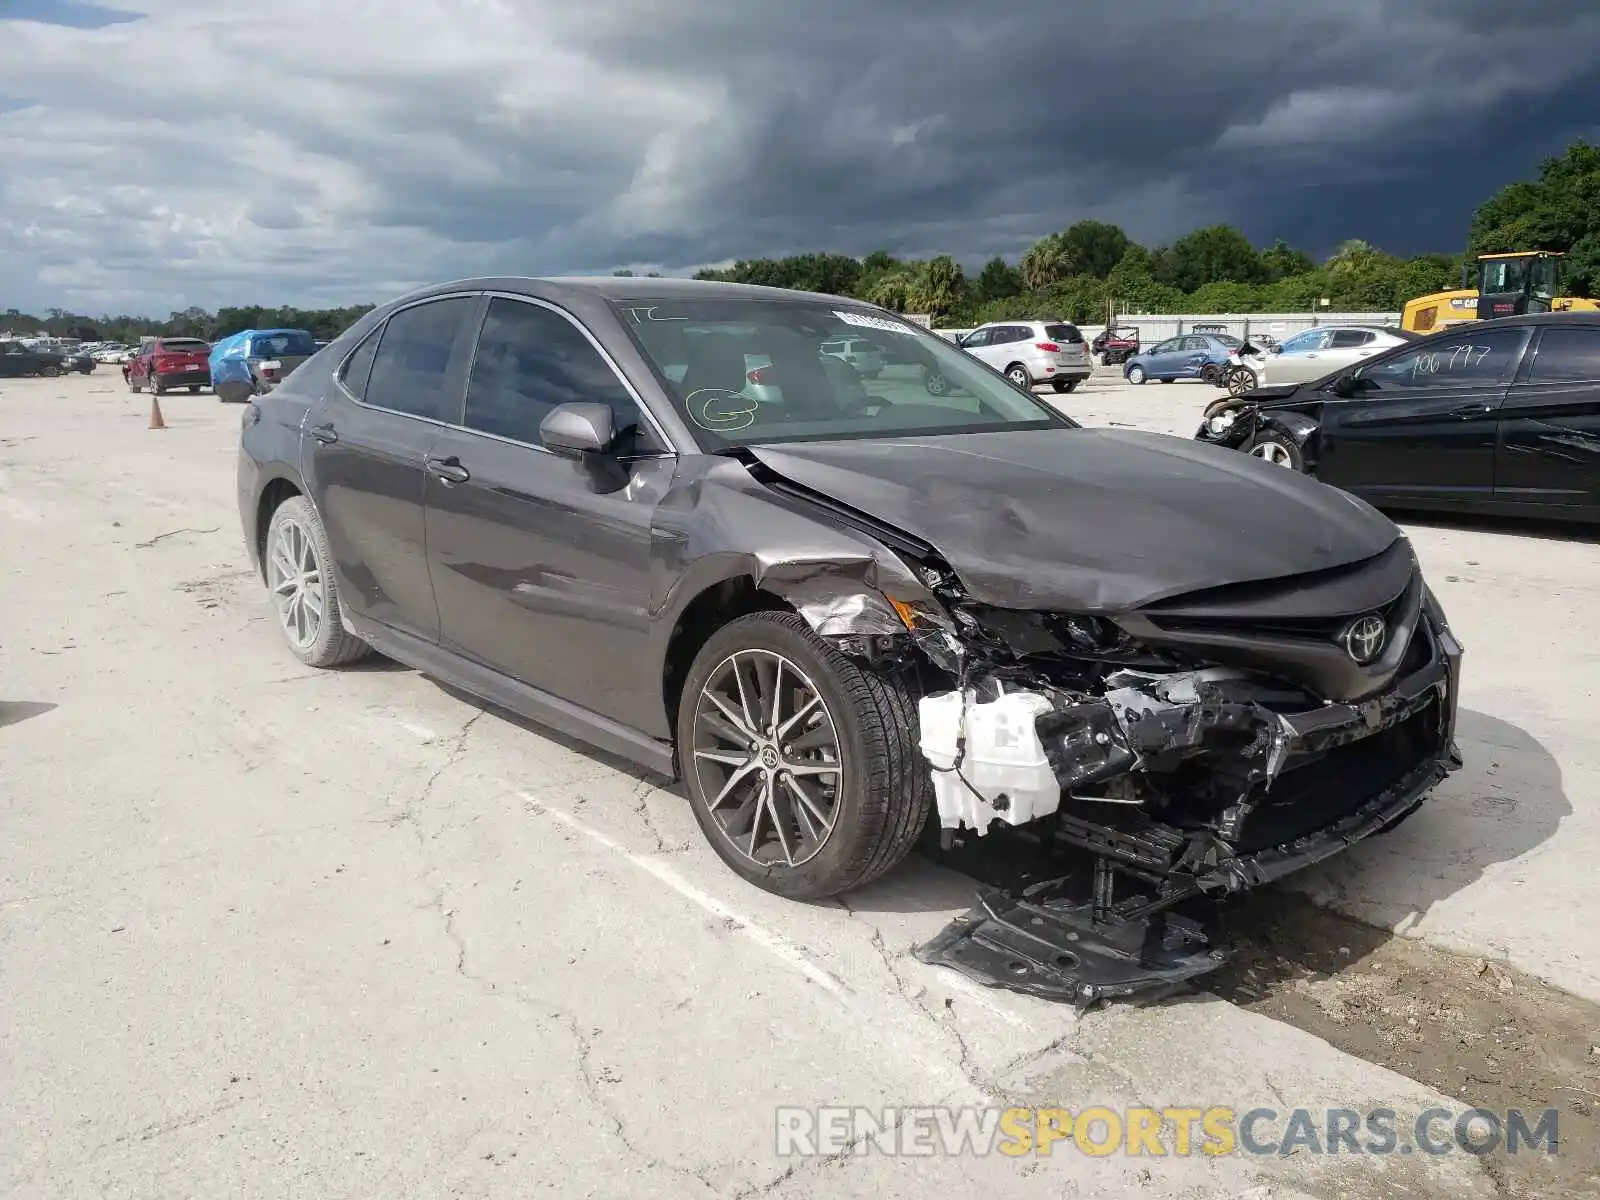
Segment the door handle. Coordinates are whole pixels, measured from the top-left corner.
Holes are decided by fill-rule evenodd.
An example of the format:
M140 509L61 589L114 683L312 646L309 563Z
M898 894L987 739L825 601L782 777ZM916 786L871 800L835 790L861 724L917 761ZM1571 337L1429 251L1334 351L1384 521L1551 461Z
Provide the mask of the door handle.
M1494 406L1486 404L1472 404L1458 407L1449 411L1451 415L1464 419L1469 419L1490 414L1494 411Z
M451 456L446 458L428 457L425 461L425 466L429 473L448 486L464 482L470 479L470 472L461 465L457 457Z
M322 444L326 445L335 443L339 440L337 431L331 423L311 427L308 431L315 440Z

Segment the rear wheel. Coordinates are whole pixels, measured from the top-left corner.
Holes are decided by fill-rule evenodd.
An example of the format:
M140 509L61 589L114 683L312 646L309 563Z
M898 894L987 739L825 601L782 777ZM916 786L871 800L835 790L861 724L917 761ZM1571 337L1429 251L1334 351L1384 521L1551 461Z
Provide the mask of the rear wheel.
M1242 396L1256 388L1258 384L1257 375L1248 367L1238 367L1229 373L1225 381L1226 386L1230 396L1237 397Z
M720 858L746 880L777 895L814 900L862 886L892 869L910 850L927 820L933 789L916 745L917 714L913 698L897 679L866 670L814 634L803 619L791 612L759 612L736 619L713 635L697 655L685 684L675 724L680 765L698 824Z
M324 668L351 662L366 655L371 647L343 629L336 584L331 571L333 555L317 514L305 497L294 496L284 501L273 513L265 540L265 573L275 612L292 654L308 665Z
M165 394L166 390L165 385L160 376L152 372L148 378L150 389L154 395L159 396Z
M139 382L135 379L131 373L125 373L124 377L130 392L137 393L141 390Z
M192 385L188 387L188 391L192 394L198 394L201 389L201 385Z
M1053 382L1054 390L1058 393L1069 393L1075 390L1080 381L1076 379L1069 380L1056 380Z
M60 369L56 364L50 363L42 363L38 368L37 374L42 378L52 378L57 377L60 373Z

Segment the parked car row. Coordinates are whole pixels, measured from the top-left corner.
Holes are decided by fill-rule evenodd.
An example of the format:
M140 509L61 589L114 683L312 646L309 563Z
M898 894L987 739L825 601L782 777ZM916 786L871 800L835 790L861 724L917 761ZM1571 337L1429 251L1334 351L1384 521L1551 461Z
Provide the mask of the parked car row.
M80 351L66 351L39 346L29 346L19 341L2 341L0 345L0 376L11 377L39 376L48 378L70 373L91 373L96 365L93 357Z
M1600 520L1600 463L1592 449L1600 440L1600 313L1543 313L1481 321L1425 336L1372 329L1386 336L1359 345L1331 340L1310 351L1286 343L1268 366L1268 382L1242 395L1217 400L1208 407L1196 439L1244 451L1269 463L1310 474L1379 506L1540 516L1585 521Z

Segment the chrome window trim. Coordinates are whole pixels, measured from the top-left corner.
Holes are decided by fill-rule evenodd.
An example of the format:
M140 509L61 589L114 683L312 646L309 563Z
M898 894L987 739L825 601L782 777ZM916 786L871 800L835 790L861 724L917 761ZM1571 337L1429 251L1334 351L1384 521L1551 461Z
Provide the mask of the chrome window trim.
M558 458L548 447L474 428L463 423L450 422L377 405L355 396L345 384L343 376L347 365L368 338L378 335L381 349L381 335L394 315L425 304L452 299L505 299L544 308L565 319L577 329L596 351L633 400L649 427L665 450L653 453L619 456L621 462L676 458L680 455L639 392L620 369L615 360L586 327L571 314L557 305L539 298L501 291L458 292L429 296L401 305L385 316L380 324L357 343L340 361L334 373L334 383L347 399L358 407L492 440ZM471 358L467 364L466 390L463 395L463 420L478 343L475 335Z

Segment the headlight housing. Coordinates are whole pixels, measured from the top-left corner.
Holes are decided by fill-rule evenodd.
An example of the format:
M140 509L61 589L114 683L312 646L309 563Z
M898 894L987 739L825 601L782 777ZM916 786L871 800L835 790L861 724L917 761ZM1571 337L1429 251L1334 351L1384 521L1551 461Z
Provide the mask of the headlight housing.
M1237 417L1236 411L1230 410L1207 419L1206 425L1207 431L1213 436L1222 436L1235 424Z

